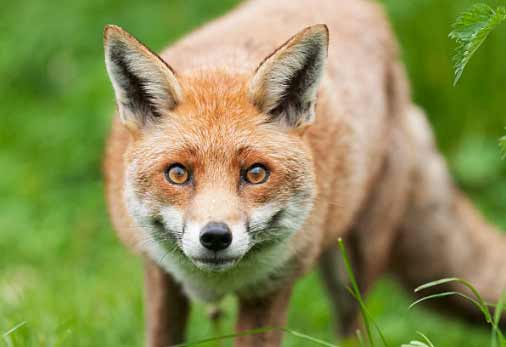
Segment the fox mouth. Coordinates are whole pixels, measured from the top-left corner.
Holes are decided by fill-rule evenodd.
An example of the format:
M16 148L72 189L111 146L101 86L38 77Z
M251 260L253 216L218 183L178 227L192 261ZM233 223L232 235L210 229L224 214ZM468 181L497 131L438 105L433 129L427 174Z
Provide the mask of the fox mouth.
M227 270L234 266L241 258L237 258L205 257L199 257L197 258L191 258L192 262L199 268L205 270L219 272Z

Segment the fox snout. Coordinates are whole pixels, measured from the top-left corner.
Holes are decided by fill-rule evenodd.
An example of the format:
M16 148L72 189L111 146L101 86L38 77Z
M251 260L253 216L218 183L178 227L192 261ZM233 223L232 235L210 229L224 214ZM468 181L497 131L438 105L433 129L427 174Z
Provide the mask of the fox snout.
M216 222L212 221L203 225L199 223L189 222L186 225L182 240L182 248L183 252L195 265L203 270L218 271L226 270L236 264L249 250L251 246L251 240L244 223L228 224L224 222Z

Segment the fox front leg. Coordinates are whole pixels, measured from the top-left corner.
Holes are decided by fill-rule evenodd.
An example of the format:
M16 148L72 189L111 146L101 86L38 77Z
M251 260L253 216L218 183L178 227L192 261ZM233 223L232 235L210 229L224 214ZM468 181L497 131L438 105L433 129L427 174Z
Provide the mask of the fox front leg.
M288 306L290 299L292 290L292 286L290 285L262 298L254 299L239 299L239 312L237 326L237 333L245 331L264 328L280 328L285 326L287 317ZM237 337L235 343L235 347L277 347L281 346L283 332L278 329L274 329L264 333L241 336Z
M186 326L190 308L189 301L182 291L180 287L170 275L150 260L145 260L145 321L146 347L166 347L184 342Z

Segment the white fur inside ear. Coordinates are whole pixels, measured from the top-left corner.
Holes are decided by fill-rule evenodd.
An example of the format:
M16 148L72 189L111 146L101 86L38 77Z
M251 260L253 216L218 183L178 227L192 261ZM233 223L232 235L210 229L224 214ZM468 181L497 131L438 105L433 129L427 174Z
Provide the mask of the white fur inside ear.
M139 125L143 125L159 116L165 111L173 108L180 100L182 95L181 88L170 68L156 55L128 34L115 27L111 29L112 33L106 31L105 46L105 57L107 70L114 89L120 114L123 122L128 123L134 122Z
M261 64L250 83L250 97L255 105L263 112L268 114L288 126L298 126L312 122L314 118L314 108L318 87L323 74L327 54L328 34L326 27L318 25L307 29L296 35Z

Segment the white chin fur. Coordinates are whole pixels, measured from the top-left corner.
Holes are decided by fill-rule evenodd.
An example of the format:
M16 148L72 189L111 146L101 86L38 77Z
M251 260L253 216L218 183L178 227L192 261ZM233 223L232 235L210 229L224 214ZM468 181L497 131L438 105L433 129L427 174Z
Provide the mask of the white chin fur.
M239 261L239 259L230 260L226 260L220 261L216 263L204 261L201 261L196 259L192 259L193 264L194 264L200 269L203 271L210 272L224 272L234 267Z

